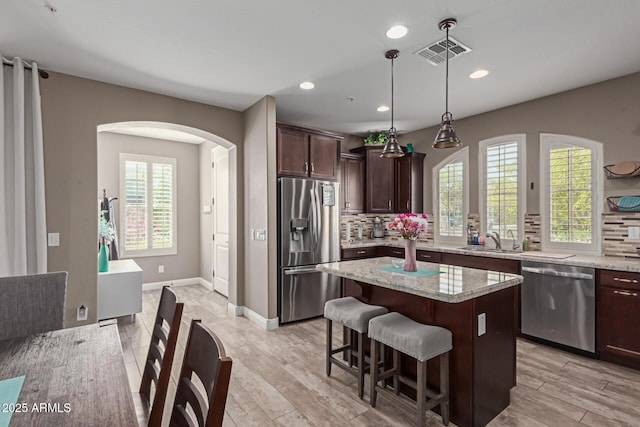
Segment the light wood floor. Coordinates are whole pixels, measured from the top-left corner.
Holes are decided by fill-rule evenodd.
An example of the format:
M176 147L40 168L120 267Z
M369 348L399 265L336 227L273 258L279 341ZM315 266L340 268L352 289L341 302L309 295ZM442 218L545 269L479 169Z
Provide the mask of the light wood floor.
M230 390L226 408L224 426L391 426L414 425L414 416L395 407L382 396L375 409L370 408L367 394L364 400L357 399L355 378L334 367L331 378L325 376L324 357L325 323L320 319L283 326L274 331L266 331L244 317L229 317L226 312L226 299L198 285L174 288L185 307L167 405L169 410L175 391L175 379L179 371L190 320L198 317L219 336L233 362ZM582 357L522 340L517 341L517 386L511 392L511 405L491 422L489 426L640 426L640 372L615 365ZM156 313L160 291L144 292L143 311L133 322L128 318L119 319L121 341L132 390L138 390L141 369L150 339L149 330ZM441 425L440 417L431 412L426 425L433 426Z

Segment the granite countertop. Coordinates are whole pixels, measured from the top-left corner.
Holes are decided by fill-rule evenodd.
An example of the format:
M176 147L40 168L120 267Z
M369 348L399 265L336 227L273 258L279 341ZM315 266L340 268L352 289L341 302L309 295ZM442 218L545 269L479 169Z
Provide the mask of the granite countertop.
M640 258L628 258L608 256L572 255L566 258L554 258L557 254L544 251L512 252L495 252L484 250L470 250L455 246L436 245L418 242L417 249L438 252L443 252L506 259L511 259L523 261L530 261L566 265L588 267L621 271L640 272ZM403 241L387 239L383 241L367 240L342 243L342 249L369 247L375 246L404 247Z
M403 273L402 269L387 271L379 268L392 266L393 257L380 257L366 259L336 262L317 265L315 269L338 276L436 300L452 303L456 303L468 300L520 284L523 280L523 276L492 271L487 271L463 267L423 262L417 262L418 268L439 271L433 275L426 277L417 277Z

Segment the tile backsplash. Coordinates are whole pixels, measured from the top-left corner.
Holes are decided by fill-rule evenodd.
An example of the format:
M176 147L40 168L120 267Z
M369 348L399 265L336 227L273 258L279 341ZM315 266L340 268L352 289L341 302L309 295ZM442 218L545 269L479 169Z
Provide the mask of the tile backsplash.
M632 257L640 258L636 250L640 245L640 241L629 239L628 227L640 227L640 213L628 212L617 212L602 214L602 254L607 256ZM357 241L358 233L358 225L363 225L363 241L371 240L371 236L373 229L373 220L378 215L385 224L385 239L392 240L402 239L397 231L391 231L386 228L386 223L391 221L395 218L396 214L377 215L373 214L357 214L355 215L341 215L341 243L347 243L346 228L349 223L351 227L351 241ZM541 215L526 213L525 218L525 238L529 238L529 251L541 251ZM433 243L433 215L428 213L428 232L420 236L418 240L425 243ZM480 226L479 214L468 214L468 222L473 230L479 230Z
M604 213L602 216L602 254L608 256L633 257L640 258L636 250L640 245L640 241L629 239L628 227L640 227L640 213L628 212L617 212L615 213Z
M401 238L399 232L386 229L386 223L393 221L397 214L356 214L352 215L344 214L341 217L341 242L346 244L349 240L347 238L347 228L350 224L351 232L351 237L350 241L354 242L358 240L358 226L362 224L363 230L363 241L371 240L373 229L373 222L376 217L380 217L385 224L385 239L393 240L397 240ZM429 218L428 221L428 230L426 234L422 233L419 237L418 242L433 243L433 222L431 214L427 214Z

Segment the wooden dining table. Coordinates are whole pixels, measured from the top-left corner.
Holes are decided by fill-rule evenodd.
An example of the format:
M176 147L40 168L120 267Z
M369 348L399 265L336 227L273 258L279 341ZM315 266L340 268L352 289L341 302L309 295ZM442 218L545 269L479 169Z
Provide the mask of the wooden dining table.
M110 321L101 323L54 331L0 341L0 381L25 376L16 404L2 404L4 411L12 411L10 426L138 426L136 414L127 375L116 321Z

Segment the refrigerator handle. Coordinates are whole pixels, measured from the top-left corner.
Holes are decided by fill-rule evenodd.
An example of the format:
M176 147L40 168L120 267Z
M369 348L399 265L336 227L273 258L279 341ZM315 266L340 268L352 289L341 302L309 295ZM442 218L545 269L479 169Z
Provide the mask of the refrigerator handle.
M315 185L309 190L310 194L309 221L310 234L311 240L310 244L311 248L311 253L315 254L317 243L316 222L317 224L316 199L316 194Z

